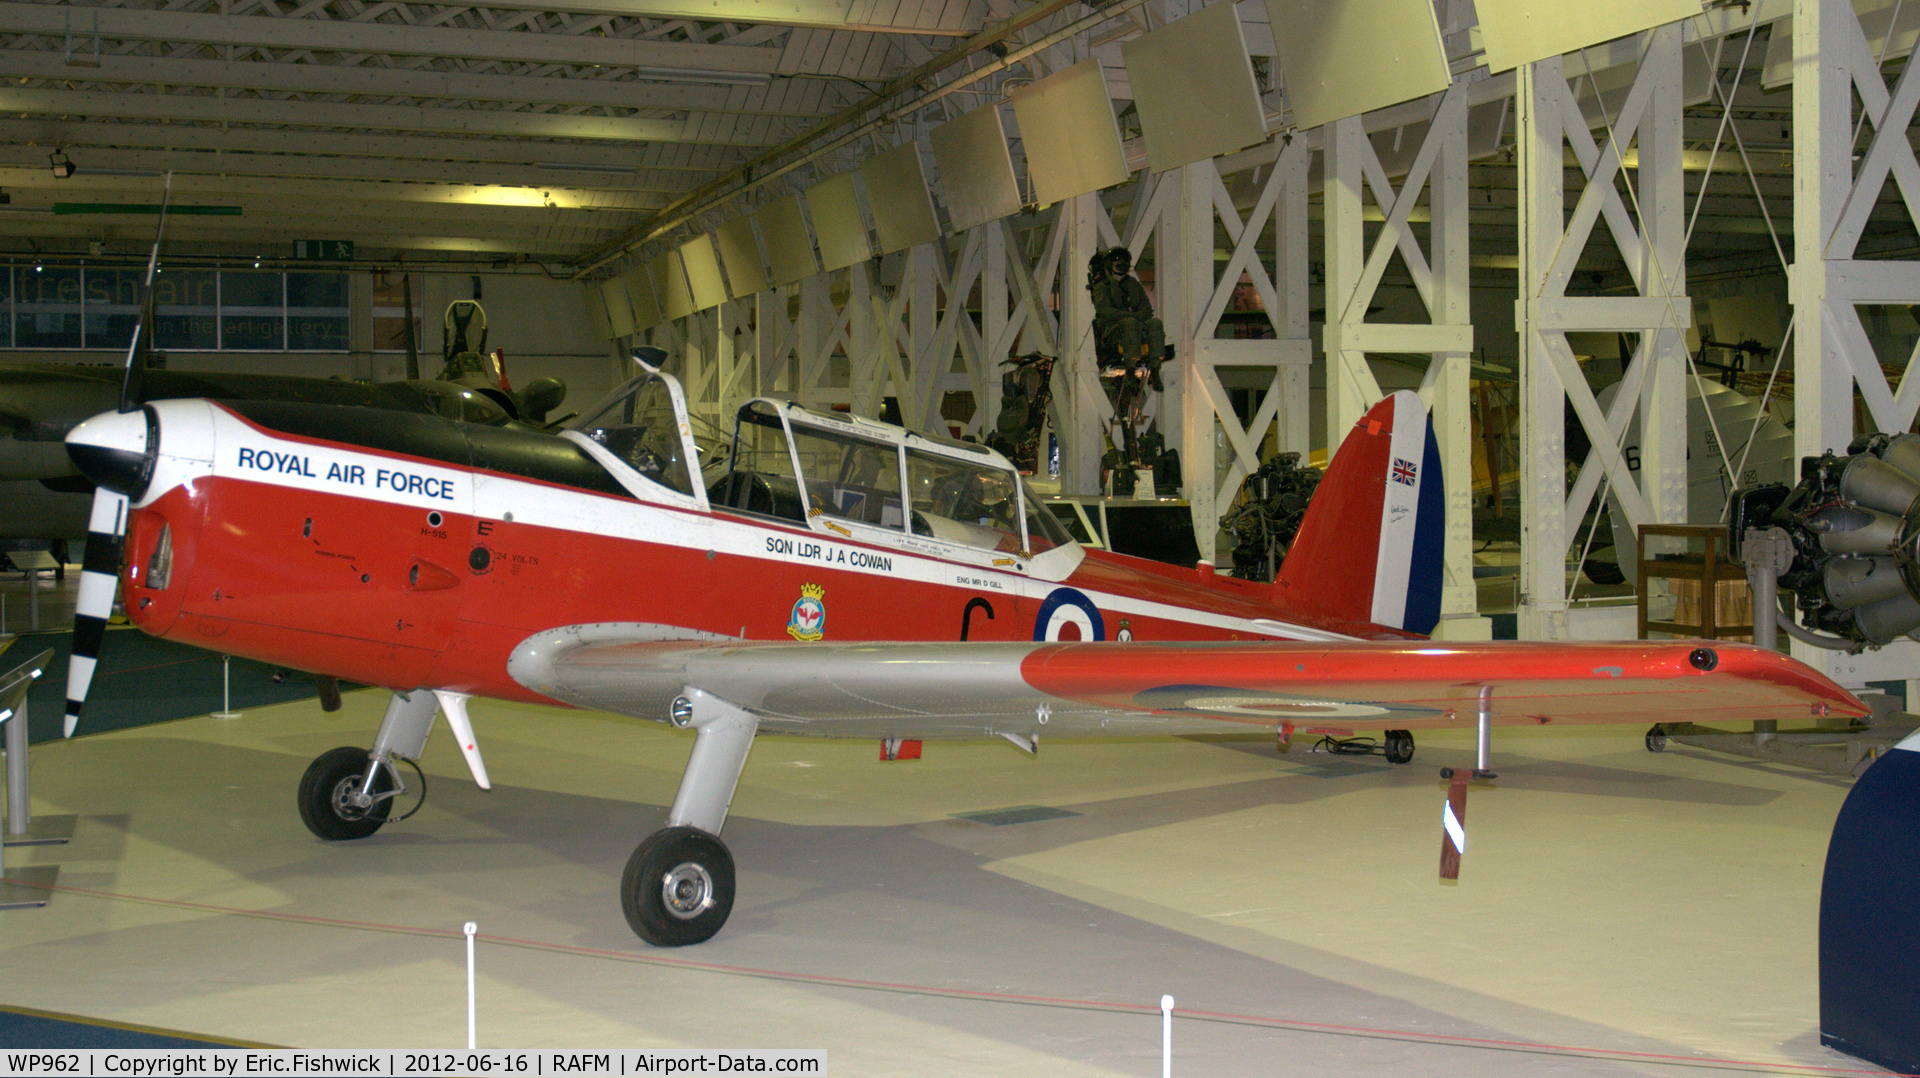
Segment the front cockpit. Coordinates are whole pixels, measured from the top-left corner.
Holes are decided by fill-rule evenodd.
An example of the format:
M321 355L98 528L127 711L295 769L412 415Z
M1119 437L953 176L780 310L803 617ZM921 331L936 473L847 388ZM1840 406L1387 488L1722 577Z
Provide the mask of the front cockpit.
M643 480L686 497L696 497L692 478L699 459L692 437L679 384L666 374L650 372L626 383L568 426L568 430L599 447Z

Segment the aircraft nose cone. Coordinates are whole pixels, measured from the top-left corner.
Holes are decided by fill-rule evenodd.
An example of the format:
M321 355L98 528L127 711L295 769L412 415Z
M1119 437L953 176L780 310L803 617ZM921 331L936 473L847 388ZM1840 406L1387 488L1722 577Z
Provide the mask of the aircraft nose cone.
M157 414L150 406L133 413L107 412L82 422L69 433L66 439L68 453L75 466L91 481L99 486L134 499L143 495L151 479L159 450L159 427Z

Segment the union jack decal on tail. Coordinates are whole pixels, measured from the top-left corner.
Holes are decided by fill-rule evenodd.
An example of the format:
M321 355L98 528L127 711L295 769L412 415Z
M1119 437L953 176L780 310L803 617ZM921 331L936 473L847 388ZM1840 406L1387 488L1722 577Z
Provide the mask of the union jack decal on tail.
M1395 457L1392 462L1391 477L1393 481L1408 485L1416 485L1417 467L1415 463L1406 459Z

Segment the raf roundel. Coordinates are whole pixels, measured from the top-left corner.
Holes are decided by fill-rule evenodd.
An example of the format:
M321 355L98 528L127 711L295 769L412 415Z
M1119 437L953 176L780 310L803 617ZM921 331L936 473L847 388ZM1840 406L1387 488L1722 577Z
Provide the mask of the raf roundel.
M1036 615L1033 639L1037 641L1059 641L1063 631L1067 625L1076 626L1081 640L1101 641L1106 639L1103 616L1092 601L1081 591L1068 587L1060 587L1053 590L1042 603Z

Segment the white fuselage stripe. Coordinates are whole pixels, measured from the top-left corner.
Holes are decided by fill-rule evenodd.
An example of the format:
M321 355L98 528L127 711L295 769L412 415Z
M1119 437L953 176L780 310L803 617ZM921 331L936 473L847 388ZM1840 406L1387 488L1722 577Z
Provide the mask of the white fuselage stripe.
M1009 556L907 534L893 535L855 524L858 536L876 536L877 542L850 542L796 524L783 528L761 526L726 515L585 492L431 461L419 461L332 445L280 439L214 408L214 475L427 510L434 509L579 533L627 538L632 542L699 550L763 561L813 564L838 571L867 572L900 580L1001 593L1039 602L1061 585L991 565ZM1313 640L1346 639L1343 635L1271 620L1237 617L1100 591L1086 591L1098 608L1119 615L1177 621L1257 638ZM148 499L205 472L205 461L170 461L163 457ZM663 490L662 503L676 496Z

